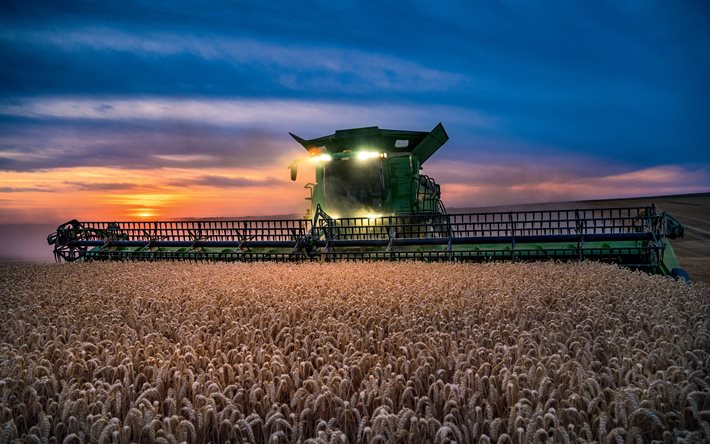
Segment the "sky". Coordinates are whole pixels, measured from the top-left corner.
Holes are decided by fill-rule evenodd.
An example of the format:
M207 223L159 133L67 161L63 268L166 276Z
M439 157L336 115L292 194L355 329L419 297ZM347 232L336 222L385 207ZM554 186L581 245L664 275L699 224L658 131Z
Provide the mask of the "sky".
M425 164L423 172L438 180L446 207L457 208L523 203L705 192L710 189L710 8L705 1L553 1L437 2L425 1L172 2L158 0L109 2L69 1L3 1L0 10L0 223L58 223L68 220L127 220L256 215L302 214L306 207L304 184L313 181L312 170L300 170L298 182L291 182L287 165L305 152L287 133L313 139L339 129L372 126L383 128L428 131L442 121L451 140Z

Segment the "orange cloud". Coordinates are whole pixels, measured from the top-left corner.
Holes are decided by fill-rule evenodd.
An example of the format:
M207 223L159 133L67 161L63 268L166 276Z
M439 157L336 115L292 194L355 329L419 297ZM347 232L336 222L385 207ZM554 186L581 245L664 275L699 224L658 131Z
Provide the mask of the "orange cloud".
M536 164L479 164L475 165L450 162L433 163L432 174L440 182L444 201L451 208L458 208L544 202L551 202L645 196L679 194L710 191L710 172L705 168L689 170L676 166L661 166L611 174L598 173L605 168L599 165L582 164L576 168L543 161Z

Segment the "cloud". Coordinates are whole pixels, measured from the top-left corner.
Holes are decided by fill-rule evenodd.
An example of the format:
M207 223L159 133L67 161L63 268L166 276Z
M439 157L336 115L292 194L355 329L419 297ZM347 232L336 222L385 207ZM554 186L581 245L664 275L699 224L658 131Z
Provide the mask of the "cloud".
M475 186L493 186L498 187L521 186L543 182L555 178L571 181L591 177L597 177L607 174L610 168L619 169L618 165L606 166L598 160L590 160L576 155L557 156L546 154L539 154L535 157L522 154L499 153L498 155L483 156L477 159L443 160L435 159L425 164L425 172L440 181Z
M289 204L281 186L264 184L261 190L239 193L247 178L287 177L286 164L304 151L286 135L290 131L307 138L325 135L336 129L364 126L426 130L443 121L452 140L424 168L441 183L448 206L562 199L635 193L707 191L710 135L708 36L706 9L691 2L639 5L609 1L601 8L560 1L547 8L524 4L412 3L406 9L395 3L316 2L305 8L299 4L182 5L179 9L167 2L16 2L0 14L0 171L5 188L34 189L48 182L33 180L44 173L56 173L56 189L67 190L69 180L91 187L92 177L111 187L131 182L157 184L148 194L177 191L161 187L161 182L181 180L201 196L168 214L194 215L198 204L214 198L209 214L239 213L240 208L271 210ZM68 212L68 202L10 191L2 196L25 208L56 205ZM218 187L233 187L241 198L227 211ZM109 176L64 177L64 173L93 172L101 166L114 172ZM74 201L72 212L104 214L93 200L89 209ZM8 182L7 175L28 176ZM12 207L4 201L1 209L7 213Z
M0 33L0 39L15 45L51 46L62 51L77 52L88 50L99 52L129 53L138 55L164 58L188 55L210 62L219 62L258 70L272 76L274 81L287 89L306 90L316 87L327 90L346 88L362 92L382 90L408 91L413 89L420 91L443 91L465 81L465 76L428 67L404 58L351 48L332 47L322 44L314 45L303 42L272 42L262 39L221 35L198 36L192 33L183 34L164 32L127 32L121 29L89 27L77 29L66 29L58 31L15 29Z
M177 167L181 168L256 167L287 161L302 154L302 148L288 136L289 130L309 139L331 133L337 129L378 125L383 128L405 128L428 130L441 118L452 124L472 128L486 128L495 125L495 119L475 111L445 106L434 106L426 108L389 104L375 106L302 100L268 100L182 99L161 97L124 99L61 98L51 97L0 101L0 156L0 170L23 171L80 166L102 166L132 168Z
M518 139L604 155L617 154L627 164L643 156L651 164L666 163L670 145L678 161L710 161L709 107L703 99L709 93L708 30L696 5L647 5L637 8L605 3L603 16L583 5L563 1L548 9L526 5L449 5L422 3L405 9L379 3L373 12L358 6L314 4L308 8L262 5L200 9L183 5L180 11L160 1L120 10L109 5L15 6L0 33L0 95L13 98L40 95L97 97L150 96L270 98L275 107L284 101L359 105L356 116L373 116L367 124L396 119L399 111L419 110L428 122L442 121L449 126L461 113L466 138L483 128L503 138ZM86 116L110 119L120 113L109 103L98 103ZM287 117L273 112L274 120L261 120L256 126L295 120L300 126L313 125L298 119L301 109ZM496 116L495 127L476 125L471 110L488 118ZM215 122L234 124L228 111L211 116ZM187 119L173 111L156 110L171 118ZM347 121L335 127L352 127L360 124ZM379 106L389 112L377 114Z
M98 183L88 182L66 181L63 183L70 186L74 189L81 191L103 191L126 190L134 189L138 186L133 183L128 183L126 182L122 183L112 182L106 183L96 182Z
M115 98L101 99L81 97L68 98L62 97L42 97L0 101L0 115L37 119L68 119L102 121L171 122L189 122L195 124L230 127L241 126L274 128L276 122L284 128L312 127L331 128L370 126L375 122L382 127L393 127L422 122L433 127L437 118L454 123L465 123L471 127L486 128L495 126L495 118L473 110L451 106L436 106L418 107L405 104L360 104L307 100L261 99L216 99L149 97L139 98Z
M284 161L284 168L289 157L301 154L302 148L289 138L285 128L281 136L260 129L215 127L194 122L175 122L155 121L148 125L143 121L115 121L109 120L100 122L59 120L51 122L31 120L27 121L0 124L0 170L11 171L29 171L86 166L140 169L154 169L172 167L197 169L231 167L259 168Z
M483 161L479 163L442 161L433 162L425 167L425 172L433 177L441 186L444 203L451 208L490 206L539 202L551 202L694 193L710 191L710 165L666 165L635 169L617 165L605 167L601 162L586 162L572 157L560 158L553 157L530 159L526 163L523 156L513 160ZM616 171L610 174L610 169Z
M197 162L202 162L214 160L214 156L209 155L205 154L154 154L153 157L160 160L173 163L182 163L187 165L196 163Z
M268 187L283 183L285 182L271 177L260 179L241 177L234 177L214 175L204 175L193 179L187 179L183 181L177 181L169 182L168 185L177 186L204 186L220 188L233 188L256 187Z
M54 192L58 190L47 187L0 187L0 193L13 193L36 192L44 192L42 193L50 192Z

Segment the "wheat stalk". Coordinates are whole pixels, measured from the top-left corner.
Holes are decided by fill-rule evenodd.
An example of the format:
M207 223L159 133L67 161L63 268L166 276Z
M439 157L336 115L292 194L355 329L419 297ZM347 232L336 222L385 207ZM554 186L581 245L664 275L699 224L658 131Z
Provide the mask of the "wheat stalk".
M8 321L0 323L0 440L126 442L145 440L159 442L242 441L255 442L452 441L463 442L602 441L705 440L710 432L710 352L710 290L706 284L690 285L596 263L481 264L365 263L319 264L177 264L92 263L61 266L0 264L0 310Z

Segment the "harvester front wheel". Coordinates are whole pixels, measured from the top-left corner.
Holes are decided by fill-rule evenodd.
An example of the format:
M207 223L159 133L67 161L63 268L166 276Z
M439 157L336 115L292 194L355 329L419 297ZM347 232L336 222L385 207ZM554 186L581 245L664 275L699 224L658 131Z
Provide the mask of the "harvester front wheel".
M671 275L673 278L682 280L686 282L691 282L691 279L689 275L684 269L680 268L673 268L671 271Z

